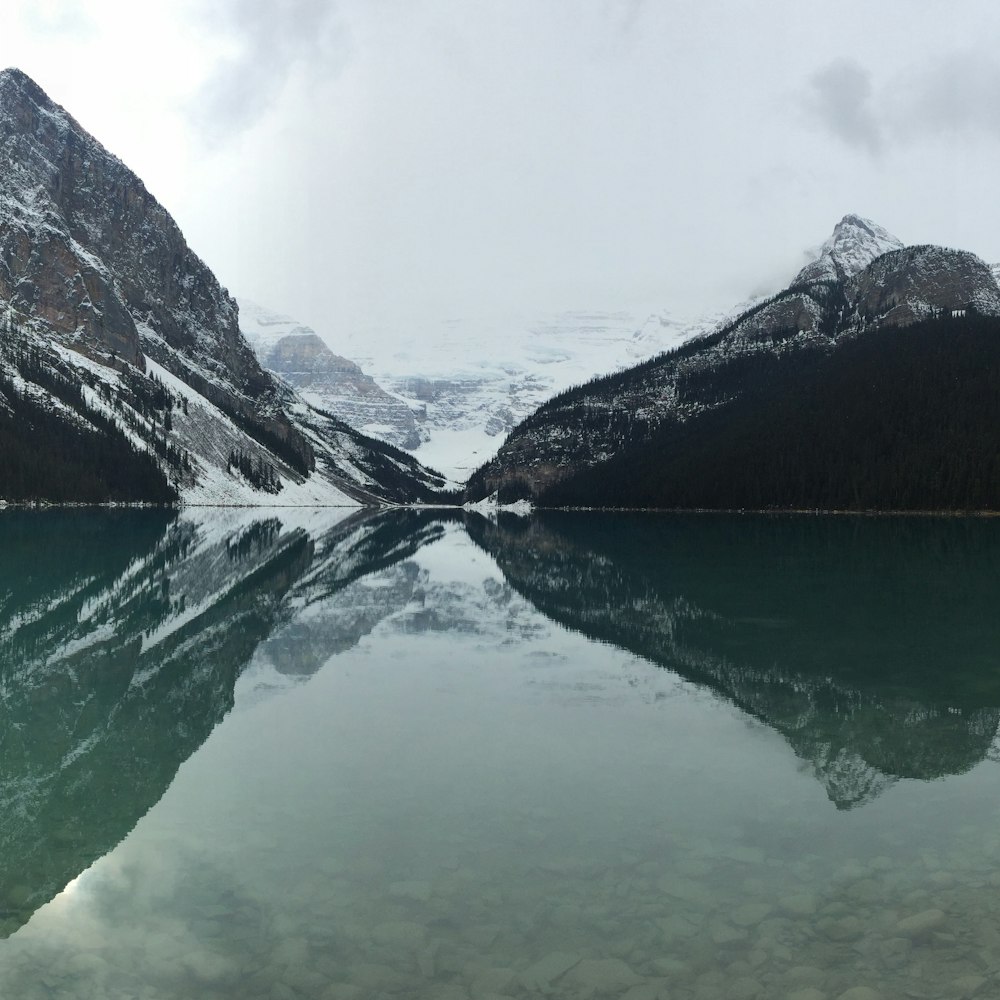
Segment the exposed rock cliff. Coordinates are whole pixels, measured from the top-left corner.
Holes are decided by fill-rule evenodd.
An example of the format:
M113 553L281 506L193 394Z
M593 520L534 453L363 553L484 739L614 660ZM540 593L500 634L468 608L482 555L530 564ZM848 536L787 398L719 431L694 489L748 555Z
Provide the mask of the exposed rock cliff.
M317 442L321 416L300 420L293 395L261 367L240 331L237 304L188 245L174 221L138 178L23 73L11 68L0 73L0 145L5 161L0 180L0 435L10 467L26 465L32 442L15 438L45 422L47 435L36 442L34 459L56 467L59 440L74 438L63 452L100 448L107 452L94 483L74 496L72 480L80 474L65 461L46 482L19 471L8 481L22 484L18 493L0 492L6 499L163 499L169 490L192 502L273 502L279 492L283 503L349 503L422 499L439 492L443 480L404 460L386 493L379 479L357 474L359 454L366 453L373 468L391 455L382 446L343 427ZM162 472L162 489L114 487L106 481L116 451L127 466L132 452L151 456ZM59 420L70 429L60 435Z
M364 433L405 449L414 449L422 442L413 413L406 403L387 392L355 363L334 353L311 328L245 300L240 303L240 326L263 366L294 387L305 400L317 408L328 412Z
M5 266L0 272L0 293L16 313L43 320L100 357L115 353L138 368L145 353L236 419L259 422L308 462L308 448L279 406L272 386L240 333L236 303L188 246L173 220L134 174L19 70L7 70L0 74L0 142L12 165L0 178L8 215L0 232L0 252Z

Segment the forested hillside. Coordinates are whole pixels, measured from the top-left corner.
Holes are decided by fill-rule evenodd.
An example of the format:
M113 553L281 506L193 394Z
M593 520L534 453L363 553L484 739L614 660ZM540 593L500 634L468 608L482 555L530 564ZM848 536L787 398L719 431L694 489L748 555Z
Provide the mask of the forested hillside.
M537 500L544 505L709 508L956 510L1000 509L1000 319L971 313L943 315L904 327L890 327L841 342L835 348L816 345L785 356L767 352L735 358L712 372L712 392L732 402L686 421L669 421L644 440L625 445L604 464L584 468L542 491ZM589 417L582 407L577 417L584 435ZM606 421L608 415L596 412L592 419Z

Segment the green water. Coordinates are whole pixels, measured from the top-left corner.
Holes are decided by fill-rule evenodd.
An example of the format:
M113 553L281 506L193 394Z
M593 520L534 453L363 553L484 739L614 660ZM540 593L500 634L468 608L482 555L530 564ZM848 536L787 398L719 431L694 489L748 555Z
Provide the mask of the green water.
M1000 528L995 520L547 514L528 519L401 513L278 512L6 511L0 524L0 997L32 998L601 998L943 998L1000 995Z

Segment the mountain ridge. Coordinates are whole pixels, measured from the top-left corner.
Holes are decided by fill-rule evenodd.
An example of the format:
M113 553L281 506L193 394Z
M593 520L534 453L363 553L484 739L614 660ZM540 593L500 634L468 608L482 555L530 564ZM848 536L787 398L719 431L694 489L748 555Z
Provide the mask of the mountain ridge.
M477 501L498 491L509 499L527 497L545 505L690 506L660 477L664 495L632 494L623 484L618 502L612 484L599 485L603 476L624 474L636 480L635 465L669 462L675 452L695 460L695 439L705 448L736 432L726 419L753 396L758 410L797 393L793 369L821 369L857 339L971 314L986 320L1000 316L1000 288L990 267L972 253L928 245L879 250L897 240L872 223L847 215L820 252L818 276L800 283L804 270L785 290L759 302L727 324L631 369L600 377L551 399L515 429L493 460L478 468L467 484L467 499ZM837 507L813 495L809 502L773 494L762 505ZM743 500L727 499L720 481L708 506L741 507ZM932 337L918 342L930 360L936 350ZM741 446L740 462L750 462L749 448L768 449L748 442ZM777 379L785 396L763 397ZM698 475L710 476L709 459L701 455ZM840 279L821 276L839 267ZM891 364L883 359L876 361L888 375ZM972 344L979 332L965 336L964 344ZM962 505L959 492L950 493L951 501ZM837 379L850 381L850 374L838 370ZM949 404L962 409L961 399L949 398ZM576 478L579 488L559 486ZM860 384L865 372L852 373ZM711 425L713 437L700 433Z
M0 72L0 139L10 164L0 177L0 437L9 444L18 490L0 485L4 500L181 500L188 503L343 504L397 503L441 499L450 484L415 460L363 435L306 402L262 369L239 329L238 305L189 246L174 221L135 175L22 71L10 69ZM72 480L79 474L63 456L82 449L102 451L101 471L120 464L137 468L149 458L158 466L161 485L111 487L105 471L75 495ZM52 458L48 478L29 468L38 449Z
M335 353L312 328L289 317L271 311L249 300L240 299L240 329L263 366L289 384L310 404L331 413L362 432L381 439L399 448L414 449L422 442L413 413L403 401L387 392L356 363Z

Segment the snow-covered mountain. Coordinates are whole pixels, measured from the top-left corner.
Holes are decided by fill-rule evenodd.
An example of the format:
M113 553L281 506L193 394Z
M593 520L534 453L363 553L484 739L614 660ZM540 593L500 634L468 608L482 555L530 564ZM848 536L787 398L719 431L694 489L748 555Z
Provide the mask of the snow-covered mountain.
M406 331L408 347L399 348L399 330L370 327L323 332L333 350L319 361L324 372L316 373L316 342L297 339L316 335L309 327L241 300L241 322L262 363L298 387L308 399L368 433L414 451L421 460L460 481L495 454L510 431L553 396L598 376L640 363L682 343L722 328L761 301L753 298L723 312L697 317L677 317L657 309L553 313L542 317L511 316L503 320L463 317L432 324L416 324ZM791 284L802 285L852 276L885 252L903 248L903 243L871 220L846 215ZM274 352L283 337L286 357ZM372 391L375 384L386 393Z
M241 326L263 365L295 385L308 400L374 436L411 450L426 464L459 481L496 454L509 431L554 396L606 373L625 369L692 340L720 330L766 299L757 295L726 310L681 317L657 307L611 311L571 311L532 316L511 314L502 319L468 316L435 322L416 322L406 330L406 346L400 347L400 329L372 325L317 332L295 319L272 312L241 297ZM883 253L904 244L870 220L847 215L794 281L793 285L853 274ZM330 348L329 354L317 348L317 336Z
M815 258L802 269L793 281L792 285L807 285L818 281L843 280L857 274L878 257L893 250L903 249L904 245L899 239L871 220L850 213L836 225L831 236L817 249Z
M243 299L240 303L240 327L262 365L295 388L301 397L315 407L329 413L359 430L401 448L414 449L422 442L413 413L404 401L387 393L355 363L334 353L312 329L289 317L274 313L251 301Z
M167 500L177 495L191 503L349 504L434 499L445 484L410 457L371 440L313 408L262 369L240 331L237 304L188 246L175 223L135 175L22 72L11 69L0 72L0 146L6 161L0 176L0 449L6 468L0 496L7 499L96 500Z
M506 433L551 396L602 373L631 365L714 328L724 317L717 315L691 321L652 311L568 312L535 317L517 316L501 320L472 317L415 325L405 331L408 347L400 348L400 330L376 327L322 331L329 352L319 350L313 329L241 299L241 326L263 365L293 384L309 402L336 415L369 434L410 450L425 464L459 481L500 447Z
M969 418L946 439L930 425L926 436L951 463L974 440L986 441L992 419L972 391L953 399L963 359L953 350L940 362L931 357L942 337L910 338L909 345L924 352L928 374L923 384L912 353L891 349L884 332L969 313L963 336L993 342L972 317L1000 317L1000 288L990 268L971 253L934 246L905 246L870 221L847 215L821 249L816 263L805 268L785 291L756 303L731 321L665 355L566 392L550 400L514 430L496 456L469 480L469 499L477 500L502 488L551 503L733 506L862 504L861 494L832 482L825 500L807 490L796 499L773 496L761 481L748 493L758 499L726 497L721 455L743 467L759 466L746 477L760 479L759 460L767 455L774 474L797 463L768 451L788 428L772 428L769 421L781 407L789 411L807 382L818 397L836 398L836 389L817 372L836 370L842 406L848 391L856 398L857 412L845 411L835 423L797 402L794 419L824 440L832 427L880 419L869 365L876 365L887 383L880 391L885 402L902 391L900 379L913 381L910 396L897 402L931 422L926 400L933 398ZM902 486L908 474L930 481L919 463L938 459L919 456L919 436L914 427L907 441L907 473L896 469L894 481ZM931 498L916 489L903 506L943 502L947 505L984 502L956 485L953 492ZM741 440L723 414L740 412L745 429L751 416L764 438ZM706 486L709 478L719 483L707 492L680 493L675 486L689 477ZM558 483L583 476L588 484L569 494L551 492ZM847 457L845 442L838 452L846 466L856 470L876 457ZM620 492L624 479L641 475L649 481L634 492ZM868 495L878 507L882 488L868 475ZM852 443L875 447L873 435L850 435ZM682 455L685 472L667 473L667 464ZM988 378L986 354L970 379ZM613 460L623 465L605 473L601 470ZM955 468L956 483L968 477Z
M461 480L498 449L511 429L552 395L604 372L627 366L654 355L704 328L650 313L618 312L568 312L536 317L514 316L504 320L486 320L475 317L454 319L407 331L407 340L413 347L400 350L393 331L368 330L345 335L343 351L356 359L385 387L407 402L416 415L422 441L415 454L427 464Z

